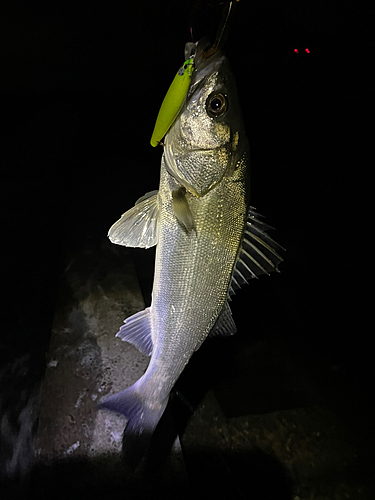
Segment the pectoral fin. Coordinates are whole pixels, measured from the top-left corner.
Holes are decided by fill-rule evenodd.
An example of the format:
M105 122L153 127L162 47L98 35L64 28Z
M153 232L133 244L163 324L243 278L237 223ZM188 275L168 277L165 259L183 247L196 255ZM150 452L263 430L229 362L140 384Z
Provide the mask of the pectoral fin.
M158 191L153 191L148 193L138 200L133 208L124 213L118 221L112 225L108 233L108 236L112 243L124 246L133 247L149 248L157 244L157 223L159 210L157 199Z
M185 228L187 232L194 228L194 218L186 198L186 188L181 186L180 188L176 189L172 193L172 207L175 215L180 223Z

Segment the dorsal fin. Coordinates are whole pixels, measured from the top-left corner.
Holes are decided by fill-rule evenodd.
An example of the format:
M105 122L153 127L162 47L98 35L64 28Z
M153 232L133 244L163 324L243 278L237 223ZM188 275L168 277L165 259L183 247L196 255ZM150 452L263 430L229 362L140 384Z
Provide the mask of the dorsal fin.
M284 259L276 252L284 249L268 235L266 231L273 228L267 224L260 220L261 215L255 212L253 207L250 207L241 245L233 272L229 291L229 295L233 295L236 289L240 288L249 279L256 278L260 275L265 274L269 275L269 273L274 271L279 272L278 265Z
M157 244L157 222L159 210L157 200L158 190L147 193L136 202L135 206L123 214L119 220L111 226L108 235L111 242L120 245L131 247L149 248Z

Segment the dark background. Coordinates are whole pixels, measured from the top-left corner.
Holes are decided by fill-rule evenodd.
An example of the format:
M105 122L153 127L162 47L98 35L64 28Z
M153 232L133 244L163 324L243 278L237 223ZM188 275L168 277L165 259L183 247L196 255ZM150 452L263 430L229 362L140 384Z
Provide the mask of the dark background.
M0 12L1 59L0 76L1 108L1 226L3 250L1 281L3 314L0 344L2 355L15 351L41 350L49 335L58 280L75 250L84 246L101 245L111 224L146 192L157 188L162 150L148 145L158 110L167 89L183 59L184 42L189 41L189 14L193 2L171 1L23 1L2 2ZM327 363L340 370L362 400L370 399L368 385L373 373L371 298L372 236L370 181L373 160L369 155L370 133L370 16L362 4L353 2L241 1L225 48L235 75L251 148L252 203L277 230L274 237L287 249L281 275L263 278L238 294L232 307L237 324L248 324L253 339L276 334L313 363ZM152 251L133 251L146 297L152 275Z

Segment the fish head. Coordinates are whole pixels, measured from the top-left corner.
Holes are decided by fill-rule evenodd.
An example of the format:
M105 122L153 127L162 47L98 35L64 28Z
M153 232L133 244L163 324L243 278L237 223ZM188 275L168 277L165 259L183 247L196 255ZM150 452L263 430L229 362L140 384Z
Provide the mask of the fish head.
M237 162L247 144L246 137L238 103L236 87L227 59L218 51L206 60L199 55L199 47L196 55L197 67L193 75L186 101L165 138L164 154L167 171L189 192L198 198L203 196L217 185L223 178L234 170Z

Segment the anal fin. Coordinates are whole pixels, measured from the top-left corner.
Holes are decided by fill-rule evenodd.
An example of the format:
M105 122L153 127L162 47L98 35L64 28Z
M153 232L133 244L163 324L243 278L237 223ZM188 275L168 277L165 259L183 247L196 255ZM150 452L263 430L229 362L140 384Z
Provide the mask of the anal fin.
M125 319L124 324L120 329L116 336L122 340L130 343L136 347L142 354L149 356L152 354L153 346L151 335L151 328L150 307L140 311Z

